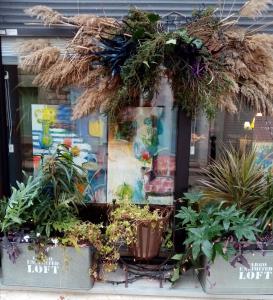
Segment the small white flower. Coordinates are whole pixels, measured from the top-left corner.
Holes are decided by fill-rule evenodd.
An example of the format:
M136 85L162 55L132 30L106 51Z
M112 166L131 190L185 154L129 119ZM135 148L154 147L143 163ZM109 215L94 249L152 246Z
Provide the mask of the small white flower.
M54 245L57 246L58 242L59 242L57 238L52 238L51 240Z
M36 235L37 237L41 237L39 236L42 234L38 233Z
M23 240L28 243L28 242L30 238L30 237L31 236L27 235L23 237Z

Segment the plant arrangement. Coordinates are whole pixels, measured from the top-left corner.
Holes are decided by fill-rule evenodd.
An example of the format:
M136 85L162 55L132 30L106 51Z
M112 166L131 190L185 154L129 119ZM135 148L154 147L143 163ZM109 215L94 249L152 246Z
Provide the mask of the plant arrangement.
M173 258L178 261L173 278L174 282L178 279L181 271L189 265L193 265L199 272L202 284L207 292L213 287L217 292L222 292L226 289L225 279L220 278L219 268L227 268L230 263L234 268L229 269L231 274L230 280L239 293L243 287L247 293L251 291L246 282L245 286L240 285L239 279L268 278L261 273L257 275L254 266L260 266L263 262L265 267L270 264L270 250L273 242L272 227L272 174L262 167L261 163L257 161L256 149L254 148L240 152L231 147L222 150L222 155L205 169L206 179L201 179L200 193L186 193L180 210L176 216L178 226L185 230L186 236L184 253L175 255ZM259 291L269 291L267 285L258 286L261 282L257 282ZM219 283L218 288L211 284L211 280ZM212 273L212 279L209 278Z
M165 239L165 235L168 231L169 219L171 212L170 208L150 210L149 206L138 206L132 202L132 195L125 185L121 191L121 187L116 194L119 196L117 203L112 208L109 214L109 224L106 228L106 232L105 233L108 249L112 249L109 261L112 261L112 270L116 268L118 259L120 258L119 251L120 247L124 245L127 246L130 251L137 260L147 260L151 259L159 254L160 248L163 242L167 248L173 245Z
M28 242L33 241L32 247L36 254L36 259L41 261L46 260L46 248L48 244L53 244L56 238L63 245L79 246L83 244L92 245L99 250L101 249L100 241L101 237L100 226L89 223L84 223L79 220L78 215L78 206L83 205L83 196L79 190L79 186L84 183L85 179L84 172L80 167L73 162L73 149L69 149L66 145L59 145L55 153L50 156L42 158L42 163L40 168L35 177L30 176L25 183L17 183L17 188L13 187L11 197L3 204L1 230L5 234L4 241L5 246L9 252L9 256L15 260L19 254L15 246L10 247L9 242L21 241Z
M216 256L220 256L227 260L231 260L232 266L237 262L244 263L247 267L247 262L242 254L243 250L250 245L249 242L256 242L256 235L260 230L256 227L257 219L246 215L244 211L237 208L236 204L226 208L224 202L218 203L212 203L200 206L203 194L187 194L186 192L185 197L186 206L182 207L176 216L179 225L185 229L187 237L184 243L187 248L187 253L183 257L184 260L191 260L196 264L205 255L209 264L214 262ZM182 255L175 257L182 258Z
M273 218L272 206L273 194L272 195L273 179L270 169L264 167L262 162L257 162L257 152L255 147L241 151L237 151L234 147L230 146L229 148L223 149L219 159L213 162L204 170L205 178L200 180L202 192L202 203L210 202L208 203L225 201L225 206L233 205L235 204L237 208L243 209L245 212L258 219L257 226L263 231L271 230Z
M73 86L86 88L74 107L74 118L80 118L95 110L100 110L113 117L117 117L124 107L139 105L141 98L145 105L153 105L153 97L158 93L162 76L167 76L173 90L174 102L190 115L201 109L211 118L219 107L235 113L245 103L256 111L268 114L272 113L272 68L273 64L272 53L272 35L259 33L259 31L270 24L266 24L260 28L241 28L238 23L241 16L252 18L259 16L268 8L270 1L262 1L250 0L237 13L222 17L217 14L217 10L209 9L194 11L192 17L186 20L184 25L172 32L167 31L164 22L158 14L133 9L121 20L91 15L81 15L73 17L66 17L48 7L42 6L35 6L26 10L27 14L38 19L47 26L62 25L73 26L77 31L72 40L68 43L65 53L47 43L35 40L21 47L23 58L21 66L25 70L36 73L34 84L47 88L56 89Z

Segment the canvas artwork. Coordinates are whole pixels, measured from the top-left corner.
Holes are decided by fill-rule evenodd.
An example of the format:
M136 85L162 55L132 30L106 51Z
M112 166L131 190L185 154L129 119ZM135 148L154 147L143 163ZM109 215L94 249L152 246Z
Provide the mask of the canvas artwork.
M173 124L176 124L175 119L176 115L174 111L165 109L162 107L141 107L137 108L130 108L125 111L118 123L109 127L108 150L108 173L107 198L109 202L119 197L120 191L126 189L126 193L132 198L134 203L160 204L169 205L173 203L174 182L175 168L175 133Z
M94 114L76 121L71 121L71 106L67 105L54 105L32 104L32 128L33 150L33 156L34 172L38 166L42 155L47 155L53 152L60 143L72 147L76 151L77 155L74 159L75 163L79 164L87 171L88 181L87 185L83 190L87 202L97 202L102 203L106 202L106 179L107 161L106 157L107 143L107 122L105 117L98 114Z
M271 142L257 142L253 145L256 147L257 155L257 162L263 165L264 168L269 169L272 171L273 171L273 143Z

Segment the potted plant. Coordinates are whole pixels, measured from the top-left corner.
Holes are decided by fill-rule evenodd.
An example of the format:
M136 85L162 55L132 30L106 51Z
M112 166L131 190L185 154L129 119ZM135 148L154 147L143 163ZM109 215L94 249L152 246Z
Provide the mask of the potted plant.
M132 194L128 185L124 184L118 189L117 194L118 200L111 209L109 216L109 224L106 229L106 237L109 245L116 254L114 257L118 260L119 256L118 252L121 245L126 245L133 256L139 260L151 260L159 254L162 243L164 239L164 234L167 230L170 215L172 210L170 208L158 209L151 211L148 205L143 206L137 205L132 202Z
M272 177L256 161L255 149L250 149L242 153L237 152L233 148L223 150L222 156L205 170L207 178L202 180L201 193L193 194L185 194L184 205L176 216L180 224L186 232L187 238L184 243L186 247L186 253L174 256L183 266L186 261L191 261L198 271L202 286L206 292L218 294L272 294L273 290L271 282L273 274L272 253L272 243L273 239L271 223L272 217L270 202L272 198ZM174 279L177 279L179 270L177 268Z
M42 158L42 164L35 177L29 177L26 183L17 183L17 188L13 187L11 195L6 204L1 225L4 235L2 243L2 262L3 284L8 285L77 289L90 289L94 283L90 275L92 264L92 258L95 248L102 249L100 226L80 221L77 216L77 207L83 204L83 195L78 191L78 186L84 183L85 177L82 169L73 162L73 151L64 145L59 145L54 155Z

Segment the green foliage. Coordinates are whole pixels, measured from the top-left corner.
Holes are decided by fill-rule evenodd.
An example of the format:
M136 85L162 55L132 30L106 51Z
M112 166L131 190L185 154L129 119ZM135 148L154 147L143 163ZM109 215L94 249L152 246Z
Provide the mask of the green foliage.
M219 105L221 96L228 94L234 89L234 82L230 80L226 68L221 59L215 59L213 54L206 46L207 40L203 40L202 28L207 28L208 32L203 36L213 40L219 33L221 23L215 16L213 11L208 9L195 12L190 23L174 32L167 32L163 30L163 26L158 15L135 9L132 9L123 21L123 26L117 30L117 34L107 40L107 47L101 47L107 50L100 52L103 64L107 66L111 72L111 77L118 78L119 83L115 88L111 98L104 107L105 112L114 120L124 107L138 105L141 98L148 104L152 102L153 98L159 90L162 77L167 76L172 87L175 104L181 106L190 116L200 109L204 111L210 119L214 116ZM196 24L201 23L200 29ZM105 39L101 39L104 44Z
M212 163L204 170L205 172L206 178L201 180L204 199L208 201L228 201L231 205L234 203L239 207L251 211L256 208L257 203L261 200L266 192L267 185L267 181L264 175L264 171L261 165L257 164L256 159L256 153L255 148L241 152L232 147L223 149L221 157Z
M2 225L2 231L6 231L11 229L15 230L19 228L31 219L31 215L29 213L31 207L32 207L36 197L39 195L39 189L40 187L39 182L41 178L39 175L36 177L29 176L26 183L21 183L17 182L17 188L12 186L12 193L10 197L7 202L7 205L3 204L2 209L3 216Z
M99 252L102 250L103 246L101 236L102 235L101 230L102 225L97 225L89 222L85 222L77 221L75 223L70 225L67 229L64 230L64 236L65 237L61 238L61 243L64 245L76 247L76 248L80 246L87 245L91 245L96 248Z
M134 40L143 40L149 38L151 38L152 34L156 34L158 26L157 22L160 20L160 16L158 14L152 13L147 12L136 9L131 9L128 14L123 20L125 26L124 27L124 32L131 34Z
M110 214L109 219L110 222L106 229L106 244L105 248L108 252L106 256L108 255L108 269L112 270L116 268L116 264L119 257L119 248L122 243L129 246L136 242L138 224L148 223L157 226L162 227L164 222L162 218L162 213L158 210L150 211L148 206L141 207L134 204L128 199L124 198L118 202L118 206L114 207ZM166 244L170 245L168 238Z
M29 177L26 183L17 183L18 187L12 189L12 194L9 199L2 225L2 231L17 230L26 224L33 228L38 233L48 237L55 233L60 233L72 223L75 222L77 211L77 206L83 204L83 196L78 190L78 185L84 183L84 174L82 169L73 162L73 154L66 146L60 145L52 156L43 159L40 169L35 177Z
M236 245L241 242L248 241L254 242L256 239L255 235L259 231L255 225L257 219L245 215L244 211L237 208L235 204L229 207L225 207L223 202L219 204L211 204L199 207L194 203L192 203L192 197L187 194L188 206L182 207L176 216L179 224L181 226L186 230L187 238L184 243L189 251L189 258L196 262L202 255L206 256L209 262L213 262L216 256L221 256L228 261L237 251ZM200 201L203 195L199 194L199 199ZM179 255L179 259L183 257Z
M166 42L167 34L155 34L152 40L148 40L143 42L139 45L137 53L128 59L122 67L121 70L121 78L123 82L124 92L122 96L123 98L128 99L129 103L134 103L139 100L141 94L147 101L151 101L157 89L162 75L161 66L164 58L163 53ZM122 101L124 99L119 99Z

